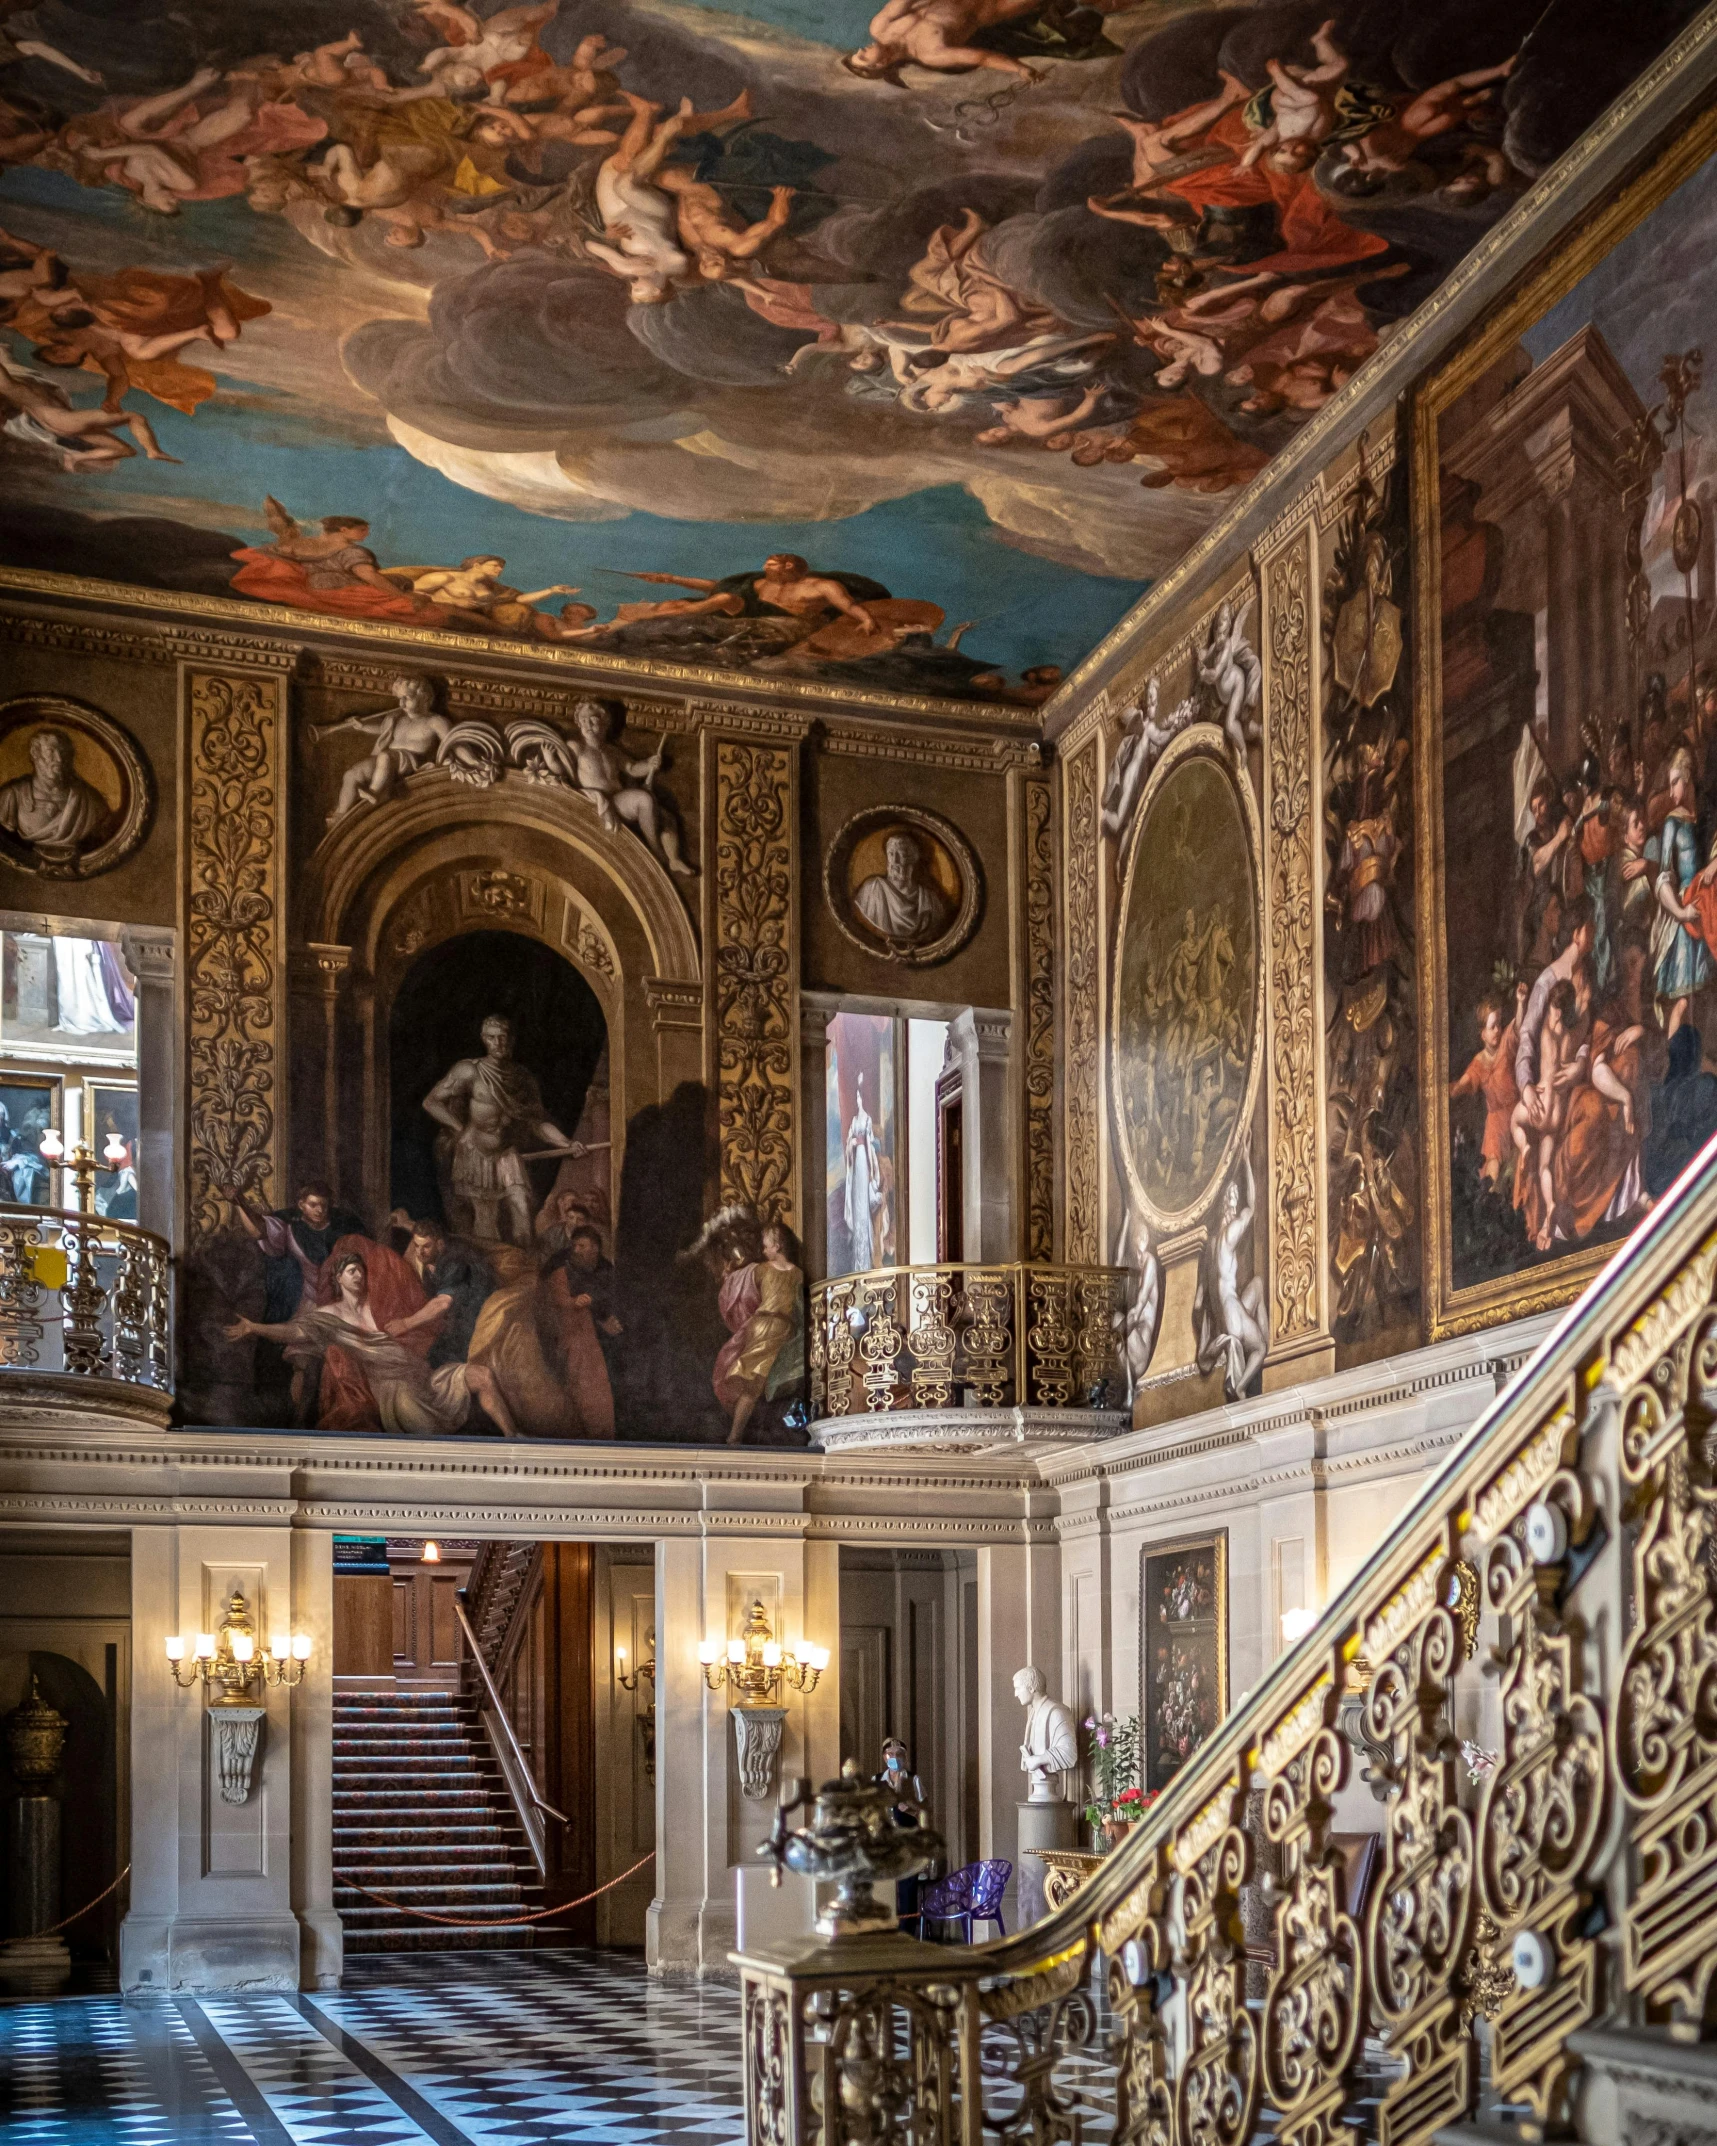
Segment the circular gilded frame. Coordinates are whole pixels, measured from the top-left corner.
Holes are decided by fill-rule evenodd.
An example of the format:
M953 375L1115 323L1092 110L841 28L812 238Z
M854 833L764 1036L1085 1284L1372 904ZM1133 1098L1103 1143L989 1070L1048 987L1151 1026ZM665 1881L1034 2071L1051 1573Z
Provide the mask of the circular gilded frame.
M1117 909L1112 959L1113 1012L1110 1024L1109 1081L1115 1144L1131 1202L1160 1236L1186 1230L1204 1219L1231 1174L1252 1127L1263 1066L1265 936L1261 877L1262 834L1259 808L1249 780L1236 778L1233 755L1221 728L1204 722L1194 725L1171 742L1153 769L1135 813ZM1197 1190L1174 1207L1165 1207L1145 1185L1127 1123L1124 1055L1132 1036L1121 1000L1130 931L1145 929L1143 911L1153 891L1159 891L1158 910L1191 906L1182 892L1165 905L1160 891L1147 885L1158 864L1165 829L1153 826L1176 789L1187 787L1186 771L1195 766L1215 771L1232 803L1239 838L1235 857L1220 862L1244 861L1247 911L1253 933L1250 1032L1237 1112Z
M150 767L136 741L118 723L86 703L56 694L33 694L0 703L0 789L30 772L26 739L21 757L15 741L21 733L49 729L69 733L73 745L73 775L95 789L109 805L108 828L94 848L73 851L62 858L42 854L54 847L0 829L0 855L18 869L56 878L91 878L114 868L137 850L146 835L154 807L154 787Z
M913 804L867 807L847 820L833 838L824 861L823 886L828 908L844 938L871 956L904 967L927 967L947 960L966 944L978 924L982 900L982 875L973 849L959 830L941 815ZM936 938L919 945L888 940L855 910L855 862L864 866L864 879L883 868L879 860L888 835L903 829L915 834L931 851L932 877L951 905L951 919ZM946 884L950 873L958 882L956 890ZM938 850L946 866L936 870Z

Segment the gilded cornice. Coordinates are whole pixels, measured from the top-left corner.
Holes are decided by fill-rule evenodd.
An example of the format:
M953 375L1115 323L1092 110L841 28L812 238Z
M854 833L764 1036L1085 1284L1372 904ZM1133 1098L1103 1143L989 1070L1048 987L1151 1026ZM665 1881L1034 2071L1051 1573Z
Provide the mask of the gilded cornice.
M172 664L191 662L233 668L288 672L301 668L306 652L301 643L148 621L128 625L0 609L0 636L15 643L128 660Z
M14 567L0 567L0 591L116 610L166 629L220 635L222 627L268 635L283 630L295 636L291 645L340 662L342 647L364 651L349 660L379 662L388 676L406 658L435 671L493 666L538 681L544 692L558 679L560 693L666 694L726 706L838 717L848 707L904 719L957 716L1006 728L1009 710L994 703L898 693L805 680L770 679L657 660L622 660L581 649L462 634L380 621L350 621L237 598L140 589L125 583ZM1039 718L1029 711L1030 728L1035 735ZM211 621L207 629L177 621Z

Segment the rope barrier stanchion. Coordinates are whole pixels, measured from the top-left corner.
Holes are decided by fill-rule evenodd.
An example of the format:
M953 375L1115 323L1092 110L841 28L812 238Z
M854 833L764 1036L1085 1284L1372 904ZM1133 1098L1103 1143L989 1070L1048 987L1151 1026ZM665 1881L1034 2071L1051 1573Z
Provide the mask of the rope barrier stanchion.
M129 1875L132 1866L129 1862L111 1884L100 1893L77 1910L46 1930L32 1933L32 1937L39 1938L54 1935L85 1915L116 1891Z
M497 1919L457 1918L410 1906L371 1890L338 1870L334 1872L335 1882L358 1892L376 1903L399 1913L447 1926L483 1929L499 1929L529 1925L568 1912L585 1904L625 1882L654 1859L656 1852L653 1848L625 1871L582 1896L527 1915Z

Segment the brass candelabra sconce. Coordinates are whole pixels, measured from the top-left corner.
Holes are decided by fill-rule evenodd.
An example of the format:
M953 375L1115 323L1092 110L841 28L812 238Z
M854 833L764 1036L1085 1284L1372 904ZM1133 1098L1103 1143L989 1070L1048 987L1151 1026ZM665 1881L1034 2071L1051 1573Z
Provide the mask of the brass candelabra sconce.
M741 1637L726 1642L704 1642L698 1652L706 1683L713 1693L730 1687L742 1704L771 1704L783 1685L810 1695L831 1658L830 1649L809 1645L798 1651L778 1643L760 1598L755 1601Z
M654 1646L654 1629L645 1636L649 1651L648 1656L631 1671L627 1672L627 1648L618 1644L615 1649L617 1682L626 1691L635 1693L641 1679L648 1679L653 1691L656 1677L656 1664Z
M99 1162L90 1145L80 1140L68 1152L59 1133L51 1127L40 1140L38 1151L51 1170L63 1167L71 1174L75 1186L78 1211L88 1215L94 1212L94 1186L97 1174L114 1174L125 1166L129 1152L121 1135L115 1132L109 1136Z
M260 1651L248 1605L241 1591L235 1588L217 1634L198 1634L193 1648L183 1635L169 1636L164 1644L175 1681L182 1689L211 1688L214 1704L241 1706L249 1702L253 1684L291 1689L303 1682L313 1645L307 1634L274 1634L266 1653Z

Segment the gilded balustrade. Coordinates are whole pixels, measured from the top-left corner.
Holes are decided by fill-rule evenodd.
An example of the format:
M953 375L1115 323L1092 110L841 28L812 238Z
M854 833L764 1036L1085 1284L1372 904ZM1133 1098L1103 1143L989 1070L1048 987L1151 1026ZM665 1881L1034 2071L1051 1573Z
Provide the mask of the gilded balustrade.
M100 1381L143 1390L164 1405L145 1412L162 1413L172 1391L170 1252L165 1240L134 1225L94 1215L0 1205L0 1406L5 1406L14 1380L19 1402L26 1382L39 1394L42 1381L63 1378L84 1384Z
M1717 1149L1684 1178L1472 1431L1342 1593L1068 1901L1028 1931L981 1947L931 1946L895 1934L741 1955L752 2146L954 2146L1112 2138L1118 2146L1325 2146L1367 2136L1390 2146L1428 2146L1441 2128L1479 2119L1487 2135L1542 2139L1584 2124L1578 2071L1624 2035L1645 2054L1717 2040ZM942 1269L852 1278L823 1292L830 1312L870 1303L909 1333L901 1307L923 1301L935 1339L903 1370L901 1341L853 1356L883 1406L948 1376L954 1295ZM1018 1324L1034 1270L964 1269L993 1284ZM1332 1820L1349 1782L1343 1822L1369 1807L1376 1842L1343 1853ZM1266 1907L1271 1941L1246 1949L1240 1907L1245 1893ZM1043 1303L1046 1328L1070 1299Z
M1124 1268L1013 1263L953 1263L872 1270L819 1283L812 1290L810 1370L814 1418L949 1406L966 1396L979 1407L1103 1408L1120 1406L1125 1396L1119 1361L1119 1328L1133 1276Z

